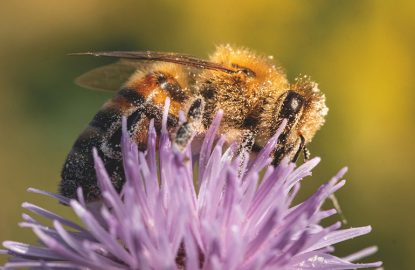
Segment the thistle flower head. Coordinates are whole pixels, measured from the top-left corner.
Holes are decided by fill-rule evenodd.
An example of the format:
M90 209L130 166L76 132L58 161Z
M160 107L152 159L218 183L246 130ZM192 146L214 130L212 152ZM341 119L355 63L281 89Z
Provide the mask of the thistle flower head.
M352 269L378 267L382 262L357 264L352 262L375 252L376 248L372 247L343 258L336 257L333 253L335 244L370 232L370 227L342 229L340 221L324 228L319 222L337 212L333 209L322 210L322 204L327 198L344 185L345 181L340 179L347 170L342 170L302 203L294 205L293 201L300 188L300 181L310 173L320 160L315 158L298 167L284 159L277 167L271 166L269 156L276 143L281 130L268 142L260 154L245 167L241 156L235 157L234 145L224 150L224 139L215 139L222 115L221 111L217 114L204 139L198 162L198 176L194 172L195 163L192 159L190 147L183 153L174 150L166 130L166 106L158 150L156 146L156 132L152 121L149 128L147 152L139 152L136 146L130 139L125 128L125 118L123 126L122 148L126 182L120 194L115 190L99 156L94 152L95 165L98 182L102 195L102 204L97 208L91 208L84 200L80 189L78 200L70 200L62 196L34 189L28 191L46 195L72 207L82 224L77 224L45 209L25 202L22 206L31 212L51 220L53 225L47 226L26 214L19 226L31 228L40 241L40 246L8 241L2 242L5 248L2 252L10 255L9 261L4 267L9 269L24 267L38 269L249 269Z

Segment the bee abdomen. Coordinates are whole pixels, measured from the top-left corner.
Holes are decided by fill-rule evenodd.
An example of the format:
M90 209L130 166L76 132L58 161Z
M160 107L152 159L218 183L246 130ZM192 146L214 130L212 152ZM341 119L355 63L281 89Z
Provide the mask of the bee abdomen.
M100 191L97 189L96 178L92 153L92 149L95 148L98 150L100 156L107 159L100 148L103 142L107 130L117 122L120 117L119 112L117 117L115 116L113 111L111 112L104 109L98 112L88 126L78 138L75 142L70 152L67 157L61 174L62 180L60 186L60 193L65 196L71 198L76 198L77 187L81 187L85 197L89 202L99 197ZM117 170L117 166L113 166L113 173Z
M135 89L127 88L122 88L117 94L117 96L119 96L123 98L129 103L134 106L139 106L143 104L145 100L145 97L137 91Z
M125 181L120 143L122 134L121 122L122 116L127 116L127 128L130 136L137 144L140 150L145 150L147 138L148 119L153 119L157 133L161 130L162 109L166 98L170 97L172 101L168 119L168 127L171 131L178 123L178 117L177 112L180 108L180 104L188 98L184 90L174 78L168 74L148 73L138 81L120 90L111 100L107 102L95 116L84 131L75 142L65 162L61 175L60 194L70 198L77 198L77 188L81 187L86 201L92 201L100 199L101 195L97 183L92 150L96 148L105 165L107 171L116 190L120 191Z
M122 167L121 150L120 144L121 138L121 120L123 115L129 115L122 110L122 106L128 106L133 112L127 117L128 127L129 130L133 129L143 116L143 97L135 91L130 89L121 89L113 99L106 103L94 117L86 128L77 139L68 155L61 173L62 180L60 186L60 193L65 196L71 198L76 198L77 187L81 187L83 191L85 199L91 201L98 199L100 194L96 181L96 175L92 153L92 149L96 148L100 157L102 158L108 173L116 189L120 190L124 181L124 172Z

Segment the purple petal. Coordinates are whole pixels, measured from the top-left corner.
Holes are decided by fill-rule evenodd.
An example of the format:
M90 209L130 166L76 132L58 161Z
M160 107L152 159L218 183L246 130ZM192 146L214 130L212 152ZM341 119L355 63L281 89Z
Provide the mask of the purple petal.
M323 254L313 256L306 260L296 266L300 269L306 269L337 270L350 269L371 268L382 266L382 262L367 263L363 264L356 264L348 262L329 254Z
M78 203L72 200L70 204L73 209L78 216L84 223L88 228L92 235L98 240L106 246L109 250L113 254L126 262L131 262L132 258L118 242L108 234L102 226L95 219L91 214Z
M52 193L51 192L43 191L38 189L32 188L28 188L27 191L39 194L49 196L47 197L51 197L55 199L56 199L63 204L68 205L69 205L70 199L67 198L61 195Z
M325 247L330 246L337 243L366 234L367 234L371 231L371 227L369 226L365 226L367 227L362 227L346 229L332 232L325 236L317 243L306 250L304 252L315 250Z
M343 260L347 261L352 262L365 258L374 254L378 251L378 248L376 246L372 246L364 249L342 258Z
M30 203L24 202L22 205L22 207L36 214L44 217L51 220L58 220L67 226L68 226L80 231L83 231L84 229L78 225L56 214L37 206Z
M216 114L210 126L205 135L200 153L199 160L199 177L198 181L199 185L201 184L203 179L204 179L204 172L211 153L211 148L212 150L213 143L216 137L217 129L218 131L223 115L223 111L219 110Z
M3 244L4 247L11 252L18 254L21 256L28 257L32 257L46 259L52 259L52 260L56 259L58 260L63 258L54 252L46 248L32 246L27 244L11 241L4 241Z

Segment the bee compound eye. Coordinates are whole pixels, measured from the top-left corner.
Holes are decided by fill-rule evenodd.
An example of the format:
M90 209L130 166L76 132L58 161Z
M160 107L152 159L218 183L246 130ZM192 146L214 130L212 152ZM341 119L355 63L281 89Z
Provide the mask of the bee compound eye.
M304 104L304 98L299 94L291 90L289 90L283 102L282 110L281 111L289 112L290 113L297 113L300 111Z
M298 93L292 90L288 90L284 95L280 97L280 101L278 103L278 107L279 107L277 116L277 120L281 121L283 119L287 119L289 124L299 117L303 107L304 107L305 103L305 101L303 97Z

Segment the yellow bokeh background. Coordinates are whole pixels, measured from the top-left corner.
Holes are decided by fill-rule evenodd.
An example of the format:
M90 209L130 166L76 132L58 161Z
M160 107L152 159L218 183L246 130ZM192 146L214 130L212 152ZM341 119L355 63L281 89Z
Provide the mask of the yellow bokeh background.
M73 79L88 69L106 63L103 59L71 57L67 53L91 50L151 50L183 52L206 58L217 44L228 43L246 46L264 54L273 55L286 70L290 79L301 73L311 75L326 95L330 110L326 124L311 144L312 155L322 156L322 162L304 185L304 193L309 194L346 164L349 168L346 187L338 192L338 198L348 221L346 227L372 224L373 233L339 245L338 253L345 254L373 244L379 245L379 252L369 260L383 260L386 269L415 269L415 233L415 195L414 162L415 146L415 1L343 1L323 0L265 1L183 1L102 1L94 0L42 1L0 1L0 240L35 241L30 230L17 227L22 211L20 206L23 201L31 201L54 210L63 208L54 202L24 191L29 186L56 192L61 166L73 142L103 102L109 97L108 93L87 91L73 84Z

